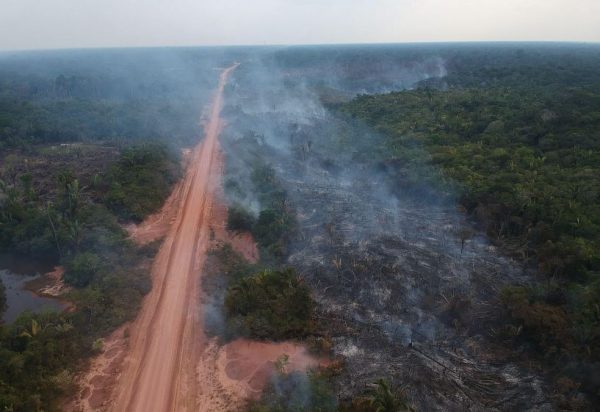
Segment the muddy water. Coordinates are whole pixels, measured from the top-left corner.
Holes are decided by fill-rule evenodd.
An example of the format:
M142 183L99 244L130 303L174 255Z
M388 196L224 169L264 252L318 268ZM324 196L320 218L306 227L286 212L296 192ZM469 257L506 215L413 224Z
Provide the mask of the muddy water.
M6 270L13 273L21 275L33 275L46 273L52 270L55 264L48 260L38 259L34 259L9 253L0 253L0 270Z
M63 303L56 299L40 296L26 289L26 284L52 269L51 263L47 262L21 258L8 254L0 254L0 279L6 288L7 308L2 317L2 321L6 323L11 323L23 312L28 310L32 312L37 313L47 310L63 311L67 306Z

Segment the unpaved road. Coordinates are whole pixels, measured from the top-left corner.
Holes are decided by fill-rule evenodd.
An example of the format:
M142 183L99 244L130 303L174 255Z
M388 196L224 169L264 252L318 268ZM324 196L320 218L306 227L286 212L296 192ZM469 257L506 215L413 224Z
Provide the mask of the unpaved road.
M250 234L233 234L226 230L227 210L221 185L223 162L218 142L218 136L222 126L220 115L223 101L223 89L229 75L238 65L234 65L222 72L205 130L206 137L190 154L186 153L186 175L176 187L160 212L147 218L141 225L129 228L132 240L141 245L165 237L152 266L153 289L144 299L139 315L131 325L124 325L106 338L104 351L91 361L90 369L78 378L80 390L75 397L65 403L64 410L75 412L138 412L157 412L180 411L209 412L217 411L230 412L242 410L247 399L258 397L274 372L276 360L285 355L289 357L288 371L303 371L328 364L327 359L319 359L309 354L303 345L292 342L256 342L240 339L220 346L217 338L207 338L203 330L204 309L200 281L207 250L227 242L239 253L253 263L258 259L257 247Z
M181 207L153 265L153 289L145 299L138 318L132 327L127 357L116 390L112 410L134 412L198 410L197 396L202 390L197 382L195 369L203 346L202 318L199 289L199 275L210 240L210 216L214 201L214 186L220 172L218 138L222 123L220 117L223 101L223 92L228 76L238 65L234 65L221 72L218 88L215 94L203 142L194 150L182 188Z

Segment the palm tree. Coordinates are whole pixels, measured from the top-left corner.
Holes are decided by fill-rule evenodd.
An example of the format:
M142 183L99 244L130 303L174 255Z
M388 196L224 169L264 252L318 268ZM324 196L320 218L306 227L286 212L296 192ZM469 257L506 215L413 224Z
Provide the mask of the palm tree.
M30 329L26 329L18 336L32 338L38 335L43 329L35 319L31 319Z
M275 362L275 368L279 374L285 374L287 369L287 367L289 364L289 355L285 354L284 354L278 358Z
M73 325L70 322L64 321L62 323L54 325L54 328L57 332L62 333L66 333L73 329Z
M66 321L63 321L59 324L57 324L53 326L56 331L63 335L67 333L73 329L74 327L71 323ZM65 355L65 351L66 345L61 345L61 356L64 357Z
M67 192L68 210L70 217L72 218L76 216L78 211L81 198L81 195L85 188L80 187L78 179L74 179L74 180L66 185Z
M82 239L83 231L78 219L75 219L70 222L66 223L68 231L68 236L72 243L74 247L75 251L78 251Z
M67 217L72 219L76 216L78 211L82 193L85 189L85 187L80 187L79 181L71 171L62 170L58 176L58 180L62 187L63 194L62 209L63 218Z
M46 207L46 211L47 215L49 221L53 236L57 249L60 258L62 259L63 256L62 251L60 245L57 229L52 218L52 203L48 202Z
M375 384L371 385L373 387L368 398L368 402L374 412L390 412L411 411L412 409L405 401L397 397L392 390L388 382L384 379L379 379Z

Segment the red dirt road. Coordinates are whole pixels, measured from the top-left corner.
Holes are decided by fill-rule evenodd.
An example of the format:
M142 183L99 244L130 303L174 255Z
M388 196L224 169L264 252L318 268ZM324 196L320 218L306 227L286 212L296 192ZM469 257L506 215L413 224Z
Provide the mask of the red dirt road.
M214 201L214 187L220 173L218 136L222 125L220 117L223 101L223 90L229 74L238 66L234 65L221 73L218 88L215 94L210 117L205 130L205 139L194 151L182 187L181 207L153 265L153 288L145 300L137 320L132 327L128 353L122 374L117 386L112 410L135 412L197 410L196 395L199 391L195 370L203 344L202 324L199 300L199 276L210 241L210 216Z
M240 411L248 399L257 398L275 371L275 362L283 355L290 356L287 369L300 371L326 365L328 361L310 356L302 345L289 342L274 343L249 341L242 339L220 346L216 338L207 338L203 329L204 310L200 282L208 248L228 243L252 263L258 259L257 247L250 234L233 234L226 230L227 210L221 185L223 162L218 143L218 136L222 126L220 115L223 102L223 90L229 74L238 66L234 65L222 72L205 131L205 138L186 158L186 175L176 187L160 212L147 218L141 225L128 228L132 239L141 245L165 237L152 266L153 289L145 298L135 321L118 329L106 339L104 351L91 361L89 370L78 378L80 390L74 399L67 400L63 409L74 412L109 411L117 412L216 411Z

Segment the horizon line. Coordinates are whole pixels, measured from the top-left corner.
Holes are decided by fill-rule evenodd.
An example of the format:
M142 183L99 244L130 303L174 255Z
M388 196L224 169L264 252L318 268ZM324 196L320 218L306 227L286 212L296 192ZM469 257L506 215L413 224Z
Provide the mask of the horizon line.
M439 41L434 41L381 42L313 43L286 43L218 44L174 45L135 45L113 46L108 45L104 46L86 46L35 48L0 49L0 53L42 52L63 51L106 50L137 49L165 49L169 48L178 49L209 48L213 49L222 48L262 48L292 47L355 46L360 46L427 45L449 45L472 44L568 44L591 45L600 45L600 40L595 41L585 40L461 40Z

